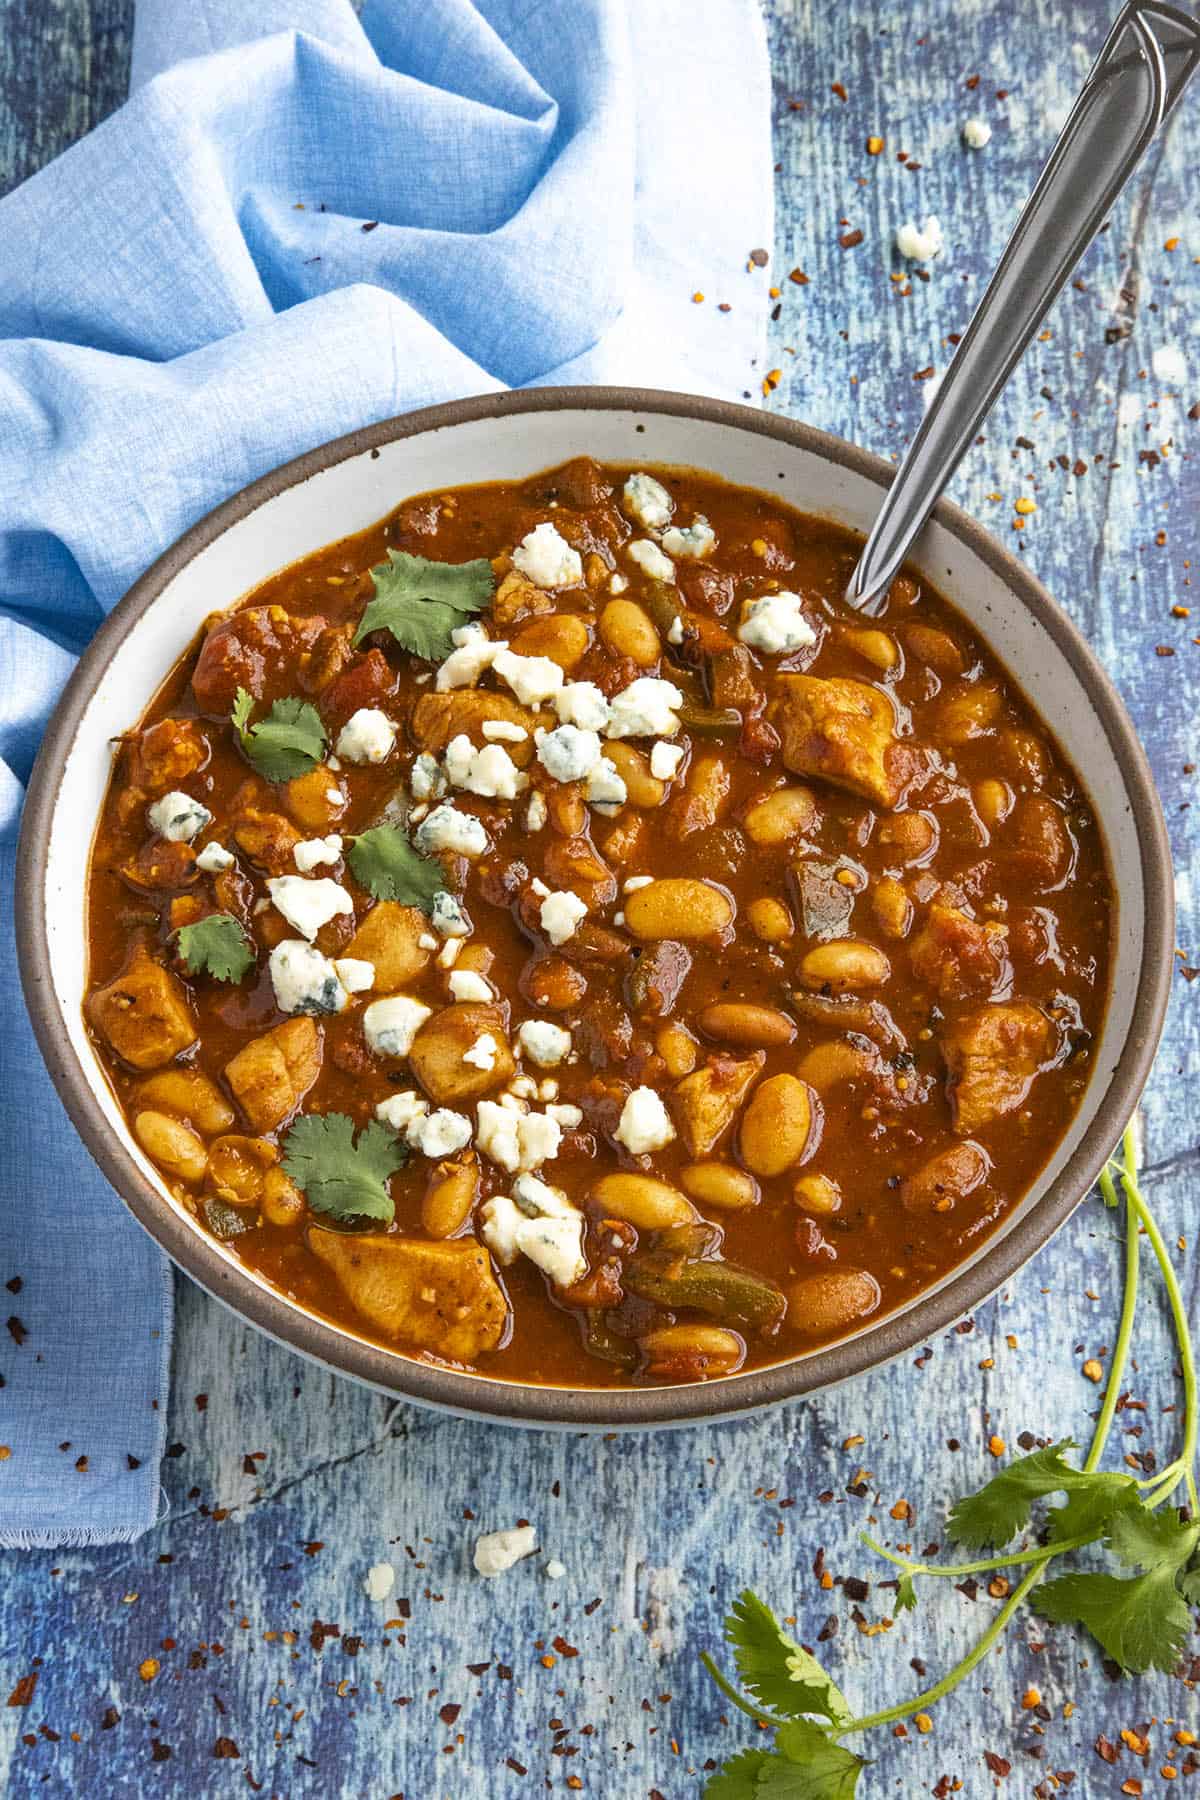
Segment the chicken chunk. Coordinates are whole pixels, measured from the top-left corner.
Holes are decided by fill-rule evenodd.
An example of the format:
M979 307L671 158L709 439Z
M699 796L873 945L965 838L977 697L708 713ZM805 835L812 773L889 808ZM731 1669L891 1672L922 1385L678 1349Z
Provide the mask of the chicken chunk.
M504 577L496 591L491 608L491 618L497 629L506 629L529 617L540 615L554 610L555 602L551 595L544 592L515 570Z
M322 1032L311 1017L298 1015L290 1018L244 1046L225 1066L224 1075L241 1109L257 1132L270 1131L282 1123L296 1108L319 1074L322 1055Z
M469 1362L498 1346L507 1321L507 1302L495 1278L487 1251L471 1237L431 1242L381 1235L346 1234L313 1228L308 1239L312 1253L332 1271L352 1305L371 1327L400 1344L454 1361Z
M824 679L796 674L779 677L780 696L771 705L768 716L781 734L783 761L793 772L820 778L858 794L884 808L894 808L918 769L918 752L897 738L895 708L887 695L872 686L845 678Z
M710 1154L732 1125L765 1060L764 1052L760 1051L741 1061L718 1055L709 1058L705 1066L684 1077L671 1091L671 1111L689 1155L693 1158Z
M1030 1002L987 1004L945 1027L941 1046L948 1073L947 1089L957 1134L968 1137L1014 1111L1023 1104L1038 1073L1056 1060L1060 1037L1052 1021Z
M202 770L210 760L211 750L208 738L196 719L166 718L127 739L130 784L146 795L159 795L180 787L190 777Z
M136 1069L147 1070L163 1066L196 1041L197 1029L183 982L154 959L143 944L138 946L120 976L88 997L88 1018L122 1059Z
M422 696L413 712L411 726L413 738L420 749L438 755L443 753L451 739L465 734L477 749L489 742L481 730L484 722L501 723L522 727L528 735L518 742L505 741L504 747L517 767L526 767L535 752L534 734L539 725L555 723L553 715L543 718L519 705L505 694L483 690L463 688L444 693L428 693Z
M443 1008L426 1020L415 1036L409 1056L410 1066L423 1088L437 1106L450 1106L476 1098L508 1083L516 1068L504 1029L502 1012L497 1007L472 1003L460 1003Z
M232 834L239 847L251 861L274 876L295 872L294 849L301 840L301 833L280 813L263 809L251 801L239 805L233 814Z
M911 941L910 952L913 971L919 983L945 1001L985 997L995 992L1007 975L1007 930L1001 925L977 921L958 908L937 902L931 905L922 929Z
M433 952L419 941L431 937L428 920L419 908L406 906L394 901L378 901L369 911L342 954L349 958L368 961L375 969L374 990L378 996L396 992L426 968Z

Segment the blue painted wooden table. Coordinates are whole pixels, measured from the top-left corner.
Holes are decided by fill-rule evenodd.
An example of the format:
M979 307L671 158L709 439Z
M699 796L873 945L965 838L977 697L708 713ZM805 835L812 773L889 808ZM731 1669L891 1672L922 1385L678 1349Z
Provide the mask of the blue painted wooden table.
M940 1538L947 1500L989 1473L988 1437L1085 1435L1098 1394L1080 1370L1115 1334L1117 1249L1108 1217L1091 1202L1000 1296L905 1366L749 1423L654 1437L527 1436L428 1416L323 1374L244 1328L182 1279L162 1525L130 1549L7 1557L0 1606L4 1690L37 1671L30 1704L0 1708L0 1749L11 1795L268 1795L470 1800L572 1791L619 1800L697 1795L706 1769L753 1729L725 1709L696 1662L738 1588L749 1582L821 1647L857 1704L883 1707L949 1664L981 1631L997 1602L947 1588L889 1630L891 1590L847 1596L842 1578L885 1575L856 1542L864 1527L920 1544ZM1054 0L1019 20L992 0L923 0L919 8L775 0L771 16L779 209L773 260L720 301L772 310L769 369L746 370L747 390L774 383L768 404L894 456L919 416L930 368L940 370L1106 26L1107 6ZM1088 633L1124 692L1155 762L1180 872L1179 975L1161 1059L1146 1100L1148 1188L1173 1241L1193 1234L1198 1161L1195 1115L1200 917L1194 891L1200 606L1187 618L1198 540L1200 406L1199 88L1128 194L1015 379L956 484L956 497L1024 556ZM1191 1689L1165 1677L1113 1686L1079 1640L1029 1618L936 1715L932 1732L876 1742L870 1793L1117 1795L1132 1777L1158 1793L1174 1720L1200 1729ZM10 0L0 7L0 186L27 174L120 99L128 51L128 0ZM1176 1423L1167 1336L1149 1309L1115 1449L1170 1455ZM487 1583L469 1565L475 1532L531 1519L546 1553ZM948 248L921 280L891 259L894 225L929 212L941 217ZM1093 1742L1151 1721L1149 1759L1104 1763ZM369 1564L394 1564L395 1594L378 1604L362 1592ZM960 125L977 113L995 132L982 152L961 146ZM836 1586L823 1592L812 1569L819 1548ZM547 1580L544 1557L560 1557L567 1574ZM1018 495L1037 503L1016 531ZM1179 1269L1194 1300L1191 1257Z

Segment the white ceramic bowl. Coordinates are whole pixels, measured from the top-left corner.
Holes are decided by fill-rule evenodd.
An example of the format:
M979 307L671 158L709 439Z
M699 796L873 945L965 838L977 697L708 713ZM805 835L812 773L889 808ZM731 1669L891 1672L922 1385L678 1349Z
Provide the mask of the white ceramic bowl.
M18 934L27 1002L51 1075L99 1166L162 1247L206 1288L270 1334L335 1369L426 1404L523 1423L572 1426L650 1425L737 1414L824 1387L919 1345L997 1288L1043 1243L1090 1187L1137 1101L1157 1044L1171 975L1173 915L1170 858L1158 801L1140 744L1116 693L1080 635L1023 566L958 509L942 504L912 560L992 647L1057 738L1089 789L1119 887L1110 1003L1083 1103L1039 1182L969 1259L913 1302L840 1342L773 1366L709 1383L627 1390L532 1388L454 1371L382 1349L291 1304L200 1229L171 1195L129 1131L84 1028L86 875L91 834L109 778L112 738L135 721L210 612L231 604L278 569L374 522L411 494L474 482L523 478L585 452L602 461L701 467L865 534L892 472L882 461L804 426L743 408L686 396L617 389L561 389L483 397L419 412L355 433L285 465L222 504L185 534L132 588L89 646L51 723L32 779L20 849Z

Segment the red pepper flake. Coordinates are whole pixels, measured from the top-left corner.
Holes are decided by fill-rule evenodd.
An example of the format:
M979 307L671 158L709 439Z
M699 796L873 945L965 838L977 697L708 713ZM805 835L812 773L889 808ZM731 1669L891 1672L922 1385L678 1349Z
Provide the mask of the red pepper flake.
M840 247L844 250L848 250L857 246L862 243L864 235L862 229L856 228L843 234L839 238Z
M439 1708L439 1716L444 1725L450 1727L455 1724L462 1710L460 1704L448 1703Z
M843 102L847 102L848 96L847 91L844 85L840 81L836 81L831 84L830 91Z
M7 1290L14 1295L19 1294L23 1286L23 1279L19 1276L13 1276L6 1284Z
M523 1777L528 1773L528 1768L512 1756L508 1756L505 1760L506 1766L512 1771Z
M750 263L757 267L765 267L769 260L769 252L761 248L752 249L748 254Z
M240 1752L237 1743L229 1737L221 1736L215 1740L212 1754L215 1759L235 1760L239 1758Z
M1189 408L1187 416L1192 421L1200 420L1200 401L1197 401Z
M1094 1746L1096 1753L1106 1764L1113 1765L1117 1763L1120 1753L1120 1747L1101 1734L1097 1739Z
M379 220L371 220L363 223L361 227L362 233L369 233L378 228Z
M922 382L931 378L935 373L935 365L929 365L928 367L914 372L912 379L917 382Z
M573 1658L579 1655L579 1650L561 1636L557 1636L552 1640L553 1648L564 1658Z
M28 1330L19 1317L15 1315L9 1317L6 1323L9 1332L18 1347L22 1346L28 1336Z
M1158 657L1163 658L1167 658L1172 657L1176 654L1175 649L1171 646L1159 644L1155 646L1155 652Z
M207 1410L208 1402L208 1396L205 1392L194 1396L194 1403L197 1411L202 1413Z
M89 1466L89 1460L87 1454L79 1456L74 1465L77 1472L88 1472Z
M1072 473L1077 477L1083 477L1088 471L1088 464L1082 459L1077 459L1072 467Z
M39 1672L35 1670L29 1674L21 1677L17 1682L7 1701L8 1707L26 1707L32 1702L39 1677Z
M971 91L975 91L978 87L980 83L980 77L977 73L966 79L964 84L967 90Z
M127 1467L130 1472L134 1471L141 1467L141 1460L127 1452Z
M1010 1761L994 1752L986 1749L983 1753L985 1761L991 1773L1001 1778L1005 1777L1010 1773L1012 1765Z
M809 285L809 278L806 273L797 267L790 271L788 278L789 281L798 286Z
M173 1753L172 1748L160 1740L154 1738L151 1742L151 1754L154 1762L164 1762L170 1759Z
M101 1719L100 1726L101 1730L109 1730L113 1728L120 1722L121 1714L114 1706L109 1706L105 1711Z
M314 1557L324 1548L324 1541L320 1540L314 1540L304 1544L303 1548L305 1556Z
M724 302L718 304L717 310L722 313L729 313L732 309L730 303Z

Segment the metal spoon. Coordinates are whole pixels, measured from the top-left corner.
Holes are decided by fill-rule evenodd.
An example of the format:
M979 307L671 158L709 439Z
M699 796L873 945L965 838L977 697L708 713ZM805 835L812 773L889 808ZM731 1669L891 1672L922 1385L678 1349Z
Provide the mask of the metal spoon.
M1093 67L926 414L899 467L849 585L847 602L870 616L881 612L889 587L952 474L1052 304L1200 62L1200 24L1163 0L1128 0Z

